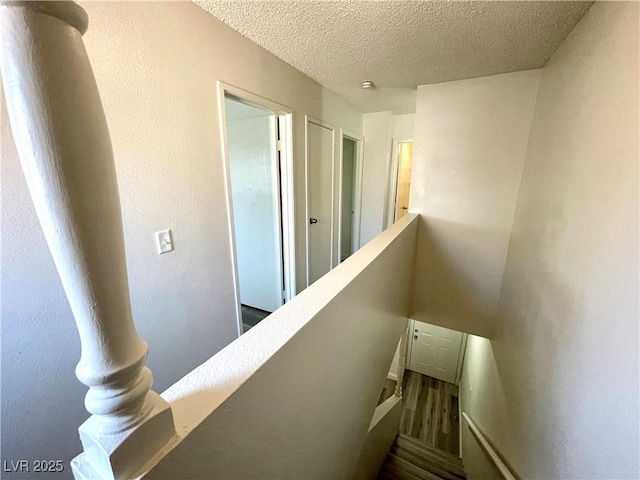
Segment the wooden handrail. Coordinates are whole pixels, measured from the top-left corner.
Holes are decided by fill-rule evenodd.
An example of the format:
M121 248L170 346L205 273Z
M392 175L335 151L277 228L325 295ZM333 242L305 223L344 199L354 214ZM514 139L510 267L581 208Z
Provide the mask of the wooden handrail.
M466 412L462 412L462 416L466 421L472 433L478 442L481 448L485 454L501 474L505 480L517 480L517 478L510 470L477 427Z

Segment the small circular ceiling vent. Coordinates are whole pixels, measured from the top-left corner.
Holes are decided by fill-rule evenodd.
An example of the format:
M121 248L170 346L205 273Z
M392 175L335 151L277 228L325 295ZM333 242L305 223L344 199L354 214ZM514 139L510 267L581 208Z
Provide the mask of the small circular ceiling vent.
M366 80L362 82L362 88L365 89L370 89L374 88L374 84L373 82L369 80Z

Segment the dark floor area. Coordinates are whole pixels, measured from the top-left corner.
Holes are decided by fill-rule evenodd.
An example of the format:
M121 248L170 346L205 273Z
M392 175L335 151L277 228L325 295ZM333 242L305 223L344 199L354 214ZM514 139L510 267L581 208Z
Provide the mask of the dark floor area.
M242 311L243 333L246 333L248 330L256 325L270 314L272 312L269 312L251 307L243 304L241 307Z

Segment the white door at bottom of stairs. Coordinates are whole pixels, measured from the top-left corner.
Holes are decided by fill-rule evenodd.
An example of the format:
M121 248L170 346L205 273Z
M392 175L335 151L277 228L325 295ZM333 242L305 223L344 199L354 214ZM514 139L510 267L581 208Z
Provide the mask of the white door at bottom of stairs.
M308 272L308 286L330 271L333 265L333 215L334 177L333 170L335 145L333 129L319 125L309 120L307 125L308 199Z
M455 382L463 337L463 333L445 328L413 320L409 356L409 369L416 372L451 383Z

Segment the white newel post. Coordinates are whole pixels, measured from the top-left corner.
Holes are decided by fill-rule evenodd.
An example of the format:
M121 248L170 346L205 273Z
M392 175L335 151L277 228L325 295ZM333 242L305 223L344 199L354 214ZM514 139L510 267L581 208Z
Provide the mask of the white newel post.
M151 389L152 373L144 366L148 347L136 332L131 315L118 188L109 133L98 90L82 39L88 23L86 12L74 2L2 1L0 10L2 78L11 125L22 166L36 211L73 312L81 340L82 352L76 371L78 379L90 388L84 404L92 415L79 429L84 451L72 463L75 478L129 478L174 436L175 430L170 405Z

